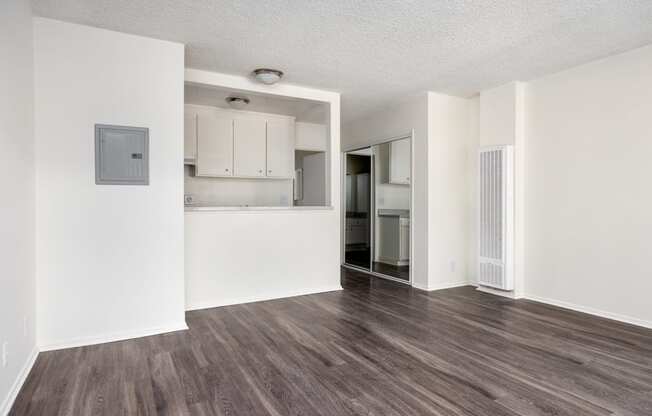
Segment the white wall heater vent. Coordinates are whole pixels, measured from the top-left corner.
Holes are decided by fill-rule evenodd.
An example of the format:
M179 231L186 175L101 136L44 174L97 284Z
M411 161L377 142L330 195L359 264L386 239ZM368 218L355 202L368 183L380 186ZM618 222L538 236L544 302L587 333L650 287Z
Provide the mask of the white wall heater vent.
M478 234L479 238L478 245L479 260L478 275L478 285L504 290L514 290L514 268L513 264L514 236L514 198L513 145L500 146L482 147L479 152L478 177L479 175Z

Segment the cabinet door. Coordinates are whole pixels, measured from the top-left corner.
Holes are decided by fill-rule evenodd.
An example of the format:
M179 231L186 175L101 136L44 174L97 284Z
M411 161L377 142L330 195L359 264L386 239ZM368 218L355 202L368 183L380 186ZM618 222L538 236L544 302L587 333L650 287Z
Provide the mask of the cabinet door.
M399 221L400 234L399 255L399 261L408 261L410 256L409 255L409 246L410 240L409 236L410 232L409 226L410 227L409 219L401 218Z
M364 232L357 219L347 218L346 221L346 236L345 240L346 244L360 244L364 242Z
M193 112L184 112L184 159L189 160L196 160L197 142L197 114Z
M395 184L410 184L410 164L411 158L410 139L401 139L390 143L390 157L389 182Z
M267 121L267 169L266 176L270 177L287 178L292 178L294 167L294 121L289 119L271 119Z
M327 125L301 122L295 122L295 144L296 150L319 151L327 151Z
M264 177L266 169L266 121L263 119L243 119L234 119L234 167L236 176L253 177Z
M212 115L208 114L200 114L197 119L197 149L196 176L233 176L233 120L229 117Z

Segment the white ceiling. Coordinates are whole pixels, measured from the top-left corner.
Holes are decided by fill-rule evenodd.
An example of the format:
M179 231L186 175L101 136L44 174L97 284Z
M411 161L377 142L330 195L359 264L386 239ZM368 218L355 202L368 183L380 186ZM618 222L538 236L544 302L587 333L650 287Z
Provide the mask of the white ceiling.
M251 102L242 110L293 116L299 121L303 121L321 123L326 123L328 119L327 114L328 105L320 102L261 94L257 94L235 90L189 84L185 84L185 103L190 104L204 105L225 108L232 108L226 103L226 98L230 96L247 97Z
M186 65L190 67L243 75L260 66L282 69L286 72L285 81L342 92L343 120L350 120L401 97L424 90L430 90L467 96L486 88L514 80L528 80L598 58L652 43L652 0L274 0L33 0L35 14L114 30L186 43Z

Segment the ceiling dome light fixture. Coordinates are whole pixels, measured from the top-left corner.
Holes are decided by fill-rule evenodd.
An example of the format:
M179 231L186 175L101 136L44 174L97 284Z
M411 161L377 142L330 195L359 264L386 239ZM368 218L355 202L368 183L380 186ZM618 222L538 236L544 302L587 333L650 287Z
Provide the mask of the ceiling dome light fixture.
M262 83L269 85L274 84L279 81L282 77L284 75L282 71L273 69L265 68L258 68L253 71L253 74L256 80Z
M233 108L238 109L242 109L247 106L250 102L249 98L234 96L228 96L230 97L226 97L225 101Z

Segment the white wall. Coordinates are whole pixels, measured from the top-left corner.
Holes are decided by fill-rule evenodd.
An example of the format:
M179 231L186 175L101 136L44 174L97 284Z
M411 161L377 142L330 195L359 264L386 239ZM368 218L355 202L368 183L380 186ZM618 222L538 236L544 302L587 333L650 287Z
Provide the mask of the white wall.
M472 202L468 191L473 181L473 151L477 136L477 100L456 97L429 92L428 97L428 262L428 284L427 288L431 290L468 284L469 241L472 223L469 213Z
M186 212L186 306L189 310L335 290L340 289L339 252L339 222L335 210L281 210L275 211L232 211Z
M35 104L37 172L36 181L38 343L46 349L143 335L184 327L184 296L183 153L183 102L184 68L183 45L45 19L38 18L34 20L35 48ZM94 123L147 127L150 134L150 186L99 186L94 183Z
M522 112L522 108L517 99L522 89L522 83L512 82L488 90L482 91L479 97L480 102L479 115L480 119L479 142L481 146L510 145L517 145L520 138L517 135L516 127Z
M3 342L8 342L8 362L5 368L0 367L0 414L7 412L35 357L35 282L34 259L34 205L35 197L34 174L33 97L33 46L30 3L26 0L3 0L0 4L0 185L3 195L0 199L0 262L2 269L0 273L0 349Z
M652 304L649 297L652 292L652 246L648 237L652 234L652 193L649 188L652 175L652 125L650 121L652 97L652 45L643 48L578 67L530 82L526 90L526 296L535 298L652 327Z
M525 284L524 265L525 212L524 207L525 183L525 169L524 165L526 142L524 131L525 110L524 103L524 84L519 82L513 82L483 91L479 95L479 130L476 134L477 139L472 150L473 156L471 188L474 196L471 208L471 237L469 247L469 275L471 281L477 282L477 231L478 227L476 199L477 192L477 154L479 146L513 145L514 150L514 267L514 290L508 293L485 288L488 291L518 298L523 296Z
M252 209L236 211L188 211L185 215L185 239L186 309L196 309L341 289L340 278L340 96L336 93L283 83L271 86L254 83L248 78L198 70L186 69L186 81L192 83L325 102L330 110L329 124L331 157L327 187L330 191L329 198L332 207L283 207L272 210Z
M184 166L184 193L193 195L194 204L202 205L225 206L234 206L243 205L272 207L277 206L289 206L292 202L292 181L285 179L212 178L195 176L194 167Z
M412 185L414 194L411 216L411 230L413 234L413 245L410 265L412 269L413 283L416 287L428 288L428 246L427 231L428 147L428 134L427 127L428 101L426 92L402 100L390 107L380 110L360 119L352 121L343 126L342 139L342 146L343 150L374 144L387 139L404 135L414 130L412 142L414 156L413 165Z

